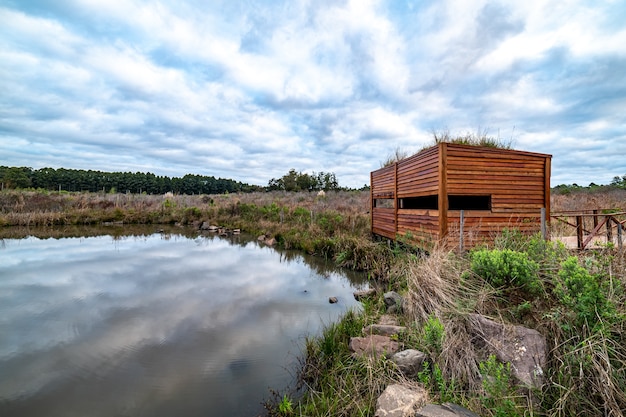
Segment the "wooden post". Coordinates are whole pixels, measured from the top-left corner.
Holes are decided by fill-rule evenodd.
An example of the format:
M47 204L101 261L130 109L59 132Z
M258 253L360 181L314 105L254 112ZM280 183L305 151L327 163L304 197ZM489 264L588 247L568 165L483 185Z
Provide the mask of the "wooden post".
M395 162L394 165L394 217L395 236L394 239L398 236L398 230L399 232L398 223L398 208L399 204L398 193L398 162Z
M373 192L374 194L373 179L373 172L371 172L370 175L370 223L371 233L373 236L374 224L374 212L375 202ZM311 210L311 225L313 222L313 213Z
M613 219L617 226L617 234L618 246L621 250L623 243L623 237L622 233L623 233L621 224L616 218Z
M546 212L546 208L542 206L541 211L541 232L543 240L547 240L548 238L547 233Z
M598 225L598 218L597 213L598 215L598 211L599 210L595 209L593 211L593 224L594 230Z
M606 222L607 236L607 243L610 242L612 242L612 228L610 216L606 216L609 217Z
M464 210L460 210L460 214L459 233L459 251L462 253L464 249Z
M438 170L438 211L439 233L439 240L443 239L446 235L448 231L448 218L447 214L448 210L447 181L447 143L439 143L439 156L438 161L439 165Z
M580 250L584 249L583 244L583 235L584 237L583 228L583 217L581 216L576 216L576 220L577 238L577 246L579 250Z
M544 206L546 210L545 215L545 219L549 226L550 221L551 205L550 189L551 181L551 156L546 156L544 163Z

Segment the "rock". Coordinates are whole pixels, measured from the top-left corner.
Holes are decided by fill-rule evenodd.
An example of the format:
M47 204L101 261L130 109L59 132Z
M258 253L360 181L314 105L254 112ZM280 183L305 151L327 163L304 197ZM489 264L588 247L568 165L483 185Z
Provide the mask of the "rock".
M263 234L263 235L258 236L257 240L260 242L264 242L267 238L267 235Z
M395 316L387 314L383 314L380 318L379 320L379 324L388 325L394 325L394 326L398 324L397 318Z
M416 417L458 417L455 413L447 409L440 405L432 404L427 404L417 410L414 415Z
M441 406L452 411L458 416L461 417L480 417L479 415L463 407L456 404L450 403L445 403Z
M269 238L265 240L264 243L269 246L274 246L276 242L276 239L274 238Z
M423 405L427 401L428 393L424 388L418 387L410 387L398 384L393 384L388 386L377 400L377 409L375 413L375 417L407 417L414 416L415 410Z
M547 346L545 337L535 330L526 328L522 326L506 326L474 313L471 317L473 322L474 341L477 346L486 349L490 354L494 354L499 361L510 364L512 376L528 388L540 388L544 382L544 371L547 361Z
M201 226L200 224L200 229L202 230L206 230L211 232L215 232L219 230L218 226L212 225L211 225L207 222L202 222Z
M401 295L394 291L391 291L384 294L384 301L387 308L387 313L392 314L401 313L403 309L403 299Z
M376 293L376 289L371 288L371 289L359 291L356 291L353 293L355 300L360 301L363 299L373 297Z
M467 409L458 405L450 403L445 403L441 405L431 404L427 404L422 407L415 412L414 417L479 417L478 415Z
M383 324L374 324L367 326L363 329L363 333L367 335L368 334L375 334L379 335L388 336L397 335L405 331L406 331L406 327L402 326Z
M331 297L329 297L329 303L333 304L338 302L338 298L333 296Z
M351 337L349 344L349 348L353 355L361 357L364 356L377 357L383 355L391 355L399 350L399 343L386 336L376 335L369 335L365 337Z
M391 360L397 365L400 370L406 377L413 378L417 377L419 372L421 372L423 368L423 362L427 359L427 355L419 350L412 349L408 349L403 351L398 352L391 356Z

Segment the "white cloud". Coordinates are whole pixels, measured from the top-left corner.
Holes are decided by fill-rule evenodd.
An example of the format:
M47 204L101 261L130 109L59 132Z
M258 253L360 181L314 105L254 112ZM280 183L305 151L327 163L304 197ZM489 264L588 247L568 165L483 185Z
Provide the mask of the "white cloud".
M416 150L429 141L432 129L464 132L482 126L493 132L510 132L518 144L531 151L555 153L555 161L569 159L567 140L592 140L600 145L584 152L599 156L626 135L625 104L626 30L621 22L626 10L620 2L592 3L572 0L561 3L464 1L389 3L374 0L312 3L304 0L281 4L232 2L217 3L120 1L108 2L77 1L34 6L16 5L0 7L0 77L0 146L11 150L3 164L112 170L148 168L163 175L206 174L261 184L294 168L304 171L337 171L341 185L360 186L368 181L370 167L377 168L380 161L398 147ZM594 167L599 183L621 173L623 166L616 163ZM29 141L28 151L13 145L18 138ZM123 158L108 159L106 155L124 154ZM65 160L57 149L74 156Z

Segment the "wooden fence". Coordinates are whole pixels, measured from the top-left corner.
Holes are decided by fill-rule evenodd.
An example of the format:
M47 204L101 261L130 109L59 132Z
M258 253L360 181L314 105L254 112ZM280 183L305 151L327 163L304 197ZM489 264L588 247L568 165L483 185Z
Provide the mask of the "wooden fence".
M603 209L596 209L592 210L572 211L562 211L551 214L551 218L565 226L566 230L570 230L575 233L578 250L584 250L593 242L597 242L599 238L606 239L606 243L613 243L615 237L617 246L621 249L623 247L624 233L626 230L626 212L612 212L612 210Z

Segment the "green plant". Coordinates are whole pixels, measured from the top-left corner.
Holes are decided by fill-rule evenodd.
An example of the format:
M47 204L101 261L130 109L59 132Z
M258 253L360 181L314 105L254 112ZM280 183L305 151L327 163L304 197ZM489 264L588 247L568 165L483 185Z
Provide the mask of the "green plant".
M422 370L418 372L418 379L423 385L429 389L430 393L438 397L438 402L452 402L456 401L457 391L458 388L455 379L447 380L445 379L442 371L438 364L434 363L431 368L430 362L426 361L422 365Z
M166 198L164 202L163 200L162 207L165 209L171 209L175 207L176 207L176 205L175 201L171 200L168 198Z
M445 329L443 324L435 315L430 315L423 327L422 332L422 338L425 349L433 357L437 356L442 353L445 335Z
M511 417L524 415L519 412L510 384L510 364L504 364L499 362L494 355L490 355L487 360L479 363L479 367L482 379L482 387L485 394L481 399L483 407L492 412L495 417Z
M480 249L470 253L470 263L472 271L486 280L497 289L501 289L506 292L518 287L522 289L531 296L536 296L542 293L543 287L541 282L538 277L539 265L534 261L530 259L527 253L514 251L509 249L495 249L491 250L485 249Z
M293 403L290 397L286 394L282 397L282 398L278 405L278 410L280 414L285 416L292 415L294 412L293 407Z
M562 304L572 310L575 315L575 324L579 326L587 324L591 326L595 325L600 319L610 319L614 318L615 312L615 307L606 297L597 278L593 275L584 267L579 264L578 258L574 256L570 256L561 264L561 270L557 273L560 280L555 287L554 292Z

